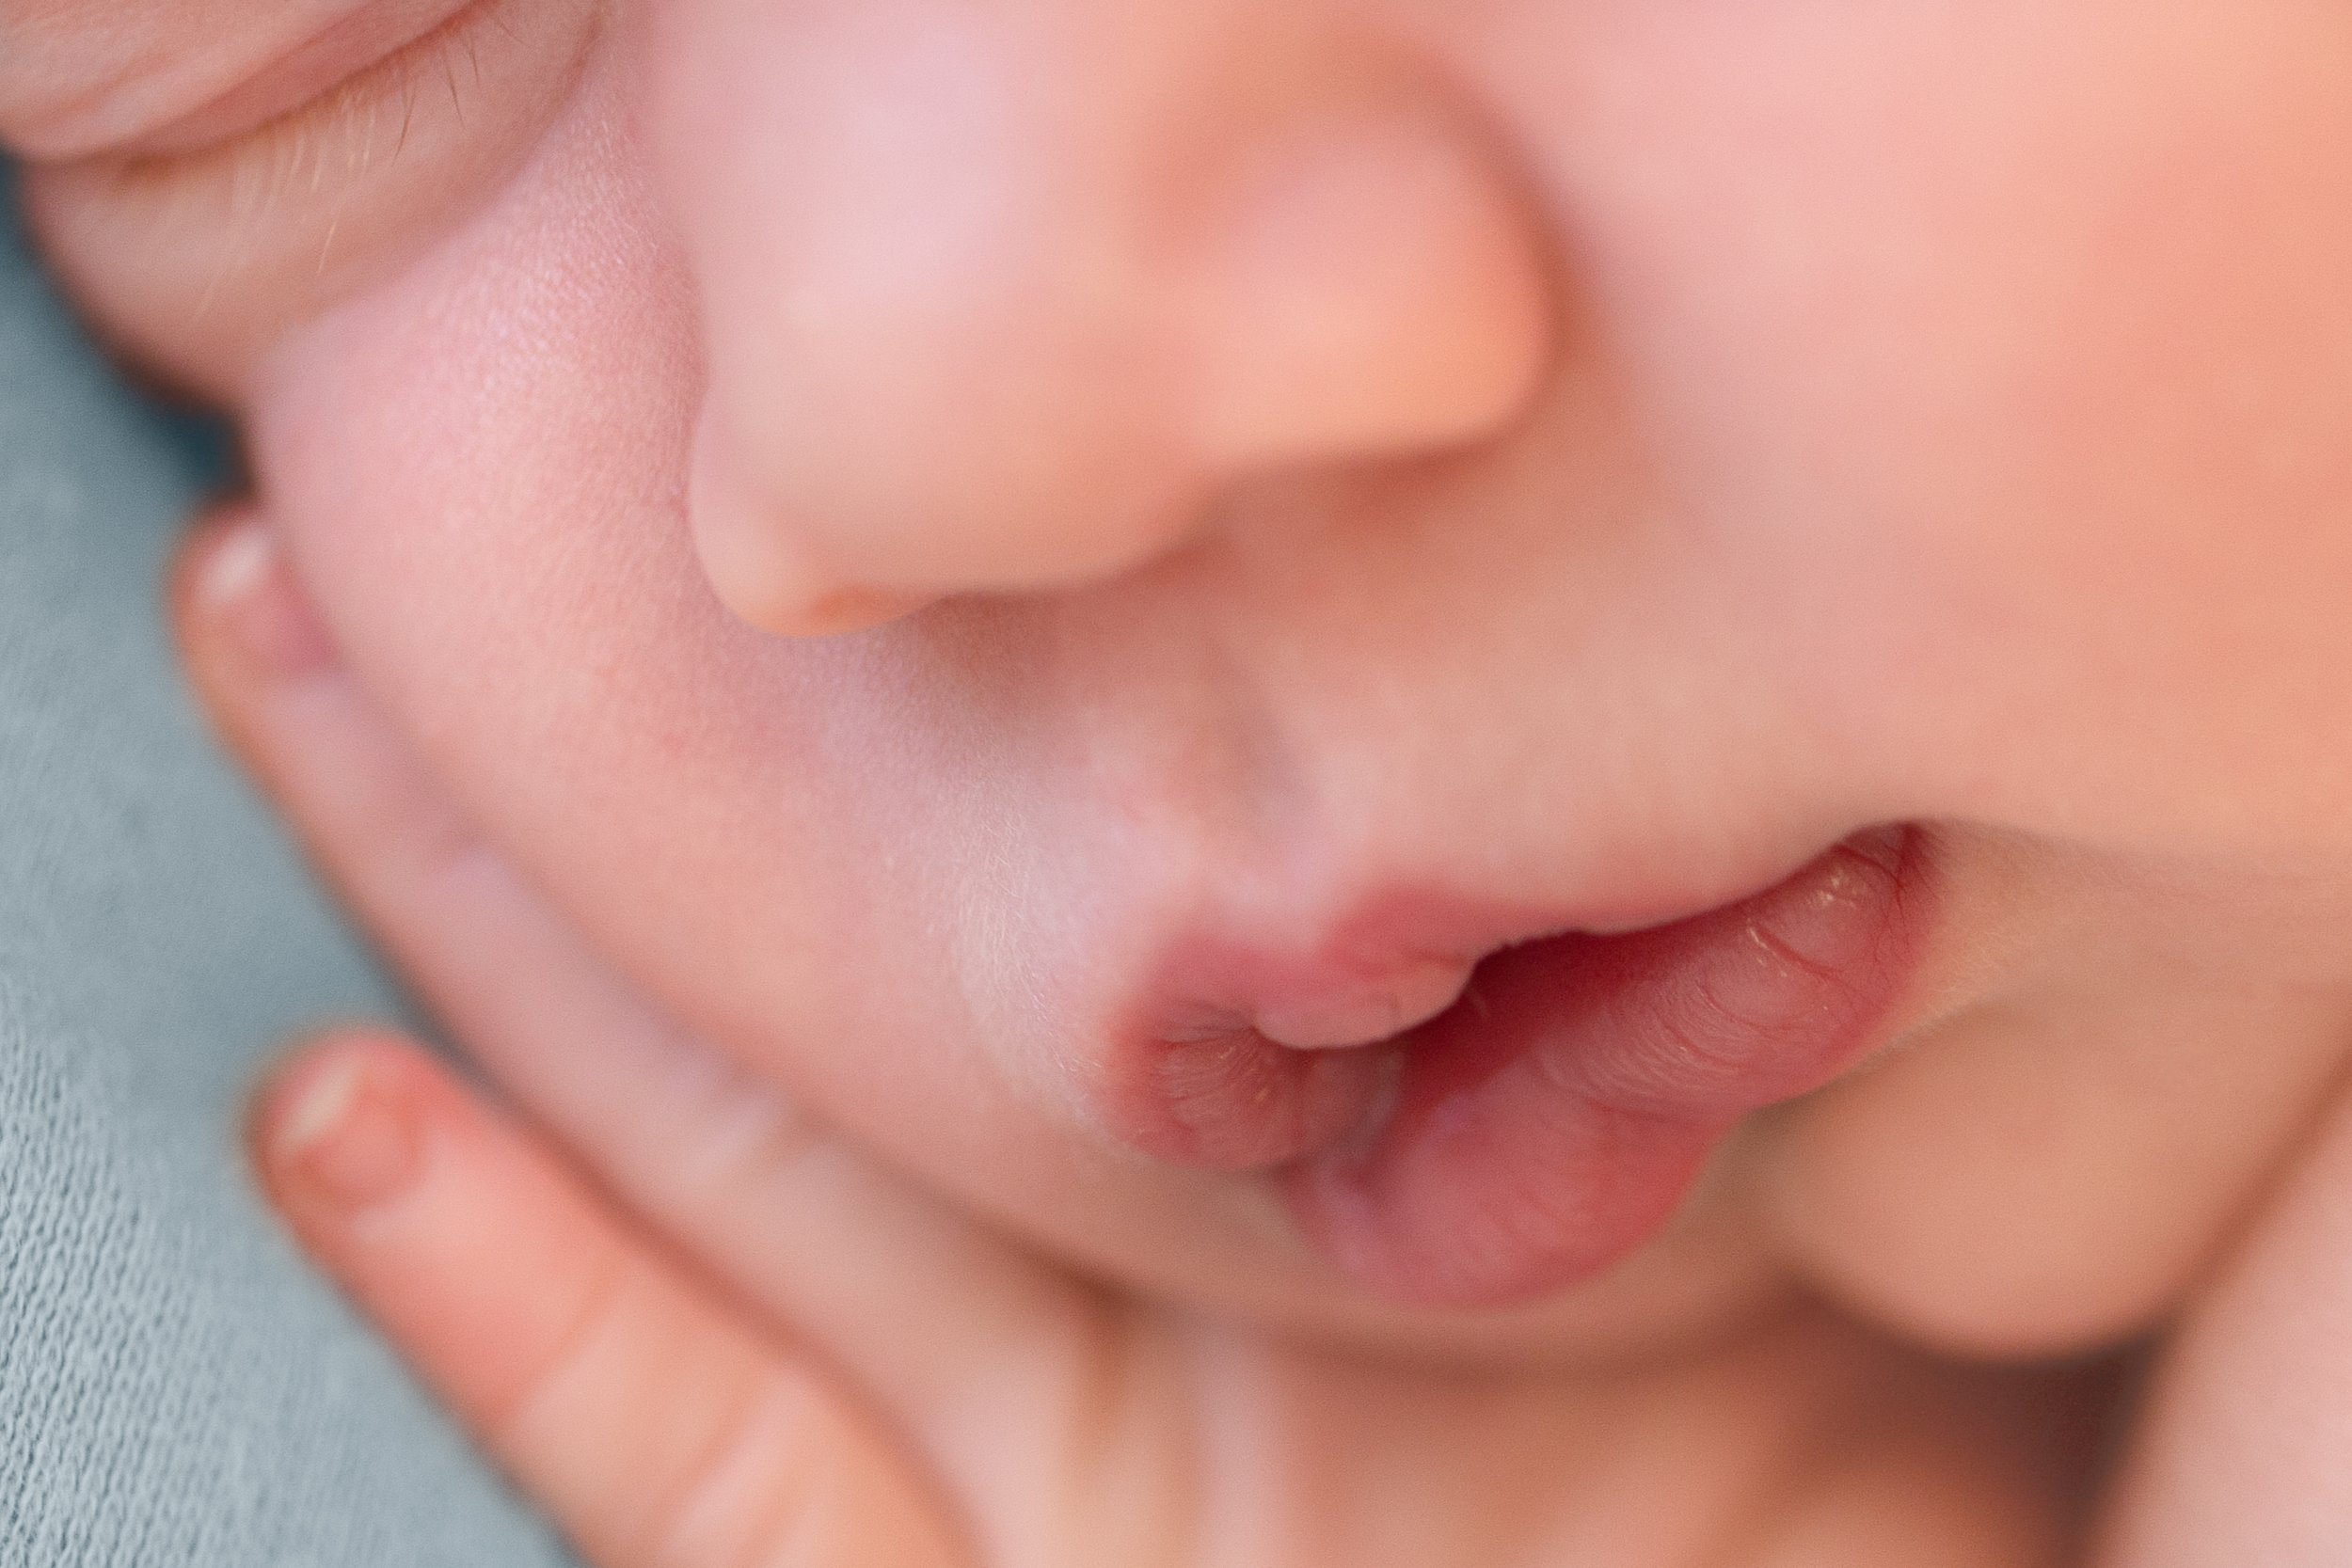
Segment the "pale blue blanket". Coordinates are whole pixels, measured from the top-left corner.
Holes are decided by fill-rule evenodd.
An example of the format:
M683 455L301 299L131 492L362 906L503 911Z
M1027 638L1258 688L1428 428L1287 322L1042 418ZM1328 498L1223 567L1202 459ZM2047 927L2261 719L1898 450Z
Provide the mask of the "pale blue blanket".
M248 1079L281 1037L318 1020L387 1010L387 994L256 802L216 754L176 674L158 617L159 573L178 521L203 482L199 446L128 394L74 332L24 258L0 167L0 1565L10 1568L537 1566L567 1560L281 1238L248 1184L235 1132Z

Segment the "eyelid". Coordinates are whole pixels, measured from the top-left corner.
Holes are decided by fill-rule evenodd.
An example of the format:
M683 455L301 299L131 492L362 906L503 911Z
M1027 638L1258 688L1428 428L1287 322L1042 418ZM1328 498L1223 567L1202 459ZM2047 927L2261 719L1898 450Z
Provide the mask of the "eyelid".
M131 8L118 0L63 0L63 16L45 36L36 24L31 63L8 55L22 30L0 22L0 113L24 151L36 162L67 163L95 158L194 151L242 134L298 106L433 29L475 0L177 0ZM105 11L129 12L101 23Z
M366 0L331 25L293 47L229 90L115 150L117 155L131 158L193 154L254 133L340 89L435 35L462 24L468 12L482 8L483 0Z
M372 105L396 93L412 102L419 82L439 72L446 76L453 104L462 113L461 87L480 86L478 29L488 24L514 33L506 13L516 8L516 0L458 0L431 25L369 55L358 66L311 82L308 92L284 96L273 112L220 118L221 129L197 121L174 128L170 135L128 150L119 161L126 169L193 166L211 156L229 154L247 160L306 141L332 129L333 121L359 117ZM453 62L462 52L473 67L462 84ZM204 122L217 118L208 109Z
M606 0L471 0L441 25L310 101L234 139L193 152L109 158L28 171L24 195L54 259L103 324L161 375L206 397L231 398L259 356L289 323L314 315L430 243L506 180L567 100L604 23Z
M189 151L120 156L103 161L116 196L167 190L182 210L202 206L209 192L239 227L257 226L295 197L332 195L347 206L357 186L391 176L408 152L461 131L477 140L532 98L530 76L548 81L550 63L566 79L592 29L584 29L563 58L533 47L548 16L597 10L596 0L467 0L436 26L309 99L235 136ZM499 87L469 130L469 94L482 99L487 54Z
M397 94L402 105L402 128L387 156L395 157L405 150L413 126L421 83L446 84L452 111L462 118L465 110L464 93L483 86L477 30L485 24L501 25L515 0L468 0L438 24L358 70L342 76L312 95L249 125L242 134L214 144L246 162L286 160L299 166L307 150L316 158L316 145L364 122L379 105ZM371 146L346 172L365 175L374 156ZM455 62L462 53L470 68L461 76Z

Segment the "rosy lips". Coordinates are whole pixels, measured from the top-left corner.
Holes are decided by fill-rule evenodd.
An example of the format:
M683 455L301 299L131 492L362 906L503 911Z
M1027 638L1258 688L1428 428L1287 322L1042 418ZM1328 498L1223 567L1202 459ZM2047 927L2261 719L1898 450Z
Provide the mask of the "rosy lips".
M1312 1155L1279 1178L1304 1232L1350 1275L1382 1294L1428 1305L1495 1306L1553 1291L1597 1272L1646 1238L1668 1217L1714 1143L1745 1113L1818 1088L1868 1051L1915 966L1928 899L1917 832L1884 829L1847 841L1757 896L1672 925L1615 937L1564 936L1508 949L1483 961L1463 1001L1405 1037L1392 1113L1349 1149Z
M1419 896L1384 899L1303 946L1195 942L1176 949L1100 1060L1090 1098L1111 1129L1142 1152L1196 1167L1272 1173L1309 1240L1368 1290L1428 1305L1491 1306L1542 1294L1596 1273L1646 1238L1669 1216L1714 1144L1744 1114L1820 1087L1868 1051L1915 970L1932 895L1922 832L1896 827L1856 834L1752 897L1624 934L1532 936L1574 926L1558 915ZM1269 1036L1291 1025L1320 1049L1296 1049ZM1448 971L1470 981L1450 1006Z

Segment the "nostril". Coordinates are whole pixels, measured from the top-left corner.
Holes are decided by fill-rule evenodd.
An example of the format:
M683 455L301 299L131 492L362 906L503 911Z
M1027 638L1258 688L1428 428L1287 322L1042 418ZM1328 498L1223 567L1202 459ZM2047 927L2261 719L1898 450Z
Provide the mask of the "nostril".
M693 463L693 534L712 588L747 623L786 634L844 629L946 594L1057 594L1116 579L1236 521L1233 492L1271 476L1452 453L1506 434L1537 398L1553 357L1556 277L1549 230L1507 150L1446 75L1331 7L909 4L781 6L733 3L742 26L675 29L675 57L655 71L666 182L699 308L710 394Z
M809 638L835 636L868 629L906 617L936 600L929 596L896 594L879 590L843 589L810 601L793 620L762 627L784 636Z

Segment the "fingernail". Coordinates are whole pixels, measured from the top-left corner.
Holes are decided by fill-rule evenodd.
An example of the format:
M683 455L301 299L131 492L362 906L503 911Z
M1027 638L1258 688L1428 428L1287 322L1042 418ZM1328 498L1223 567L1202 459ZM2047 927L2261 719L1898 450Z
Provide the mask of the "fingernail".
M285 566L283 553L270 529L256 520L236 524L211 546L199 571L198 593L202 609L216 618L237 648L263 673L281 678L331 666L337 660L333 642Z
M301 1196L349 1214L386 1203L412 1184L420 1167L420 1133L413 1103L396 1092L363 1057L344 1056L309 1073L286 1101L273 1109L273 1124L268 1136L271 1164L279 1180Z

